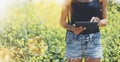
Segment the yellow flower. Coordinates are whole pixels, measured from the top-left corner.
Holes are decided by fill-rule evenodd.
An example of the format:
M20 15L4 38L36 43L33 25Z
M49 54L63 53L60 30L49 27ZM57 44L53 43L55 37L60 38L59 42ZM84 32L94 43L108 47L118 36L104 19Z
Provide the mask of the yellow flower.
M44 54L46 49L47 49L47 47L45 43L43 38L39 37L35 37L31 39L28 41L28 47L29 51L33 54L40 54L40 55Z

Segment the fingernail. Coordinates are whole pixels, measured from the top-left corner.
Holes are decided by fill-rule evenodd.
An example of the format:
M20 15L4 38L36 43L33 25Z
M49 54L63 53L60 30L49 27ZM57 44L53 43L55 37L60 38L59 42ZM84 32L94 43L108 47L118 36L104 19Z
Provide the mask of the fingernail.
M81 26L80 28L82 28Z

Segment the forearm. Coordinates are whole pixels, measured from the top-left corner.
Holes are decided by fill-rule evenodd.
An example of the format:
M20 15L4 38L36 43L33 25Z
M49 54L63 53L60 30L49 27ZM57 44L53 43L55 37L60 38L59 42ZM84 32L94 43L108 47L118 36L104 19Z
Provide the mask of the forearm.
M62 10L60 23L62 27L68 30L72 31L73 30L73 26L67 23L66 19L68 18L70 9L70 6L67 2L65 6L63 6Z
M67 23L64 24L61 24L61 26L67 30L73 31L74 28L75 27Z
M107 0L102 0L102 18L104 19L101 19L98 25L101 27L103 27L107 25Z

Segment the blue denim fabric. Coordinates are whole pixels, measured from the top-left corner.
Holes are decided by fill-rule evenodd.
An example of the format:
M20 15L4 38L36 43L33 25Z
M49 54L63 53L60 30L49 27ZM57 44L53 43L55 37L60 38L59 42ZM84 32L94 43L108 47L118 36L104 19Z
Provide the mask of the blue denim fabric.
M89 34L81 35L83 34L76 35L72 32L68 31L66 37L66 50L65 57L68 58L80 58L84 57L95 58L102 58L102 47L100 37L100 32Z

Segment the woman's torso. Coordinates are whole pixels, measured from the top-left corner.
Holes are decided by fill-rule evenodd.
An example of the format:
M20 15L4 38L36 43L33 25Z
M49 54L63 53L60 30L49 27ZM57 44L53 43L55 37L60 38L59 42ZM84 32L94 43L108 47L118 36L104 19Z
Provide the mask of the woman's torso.
M78 21L76 22L81 21L90 21L93 16L96 17L102 18L101 17L101 15L100 6L97 0L74 0L71 4L71 24L74 24L74 22ZM86 33L99 32L99 28L98 27L92 30L87 30L83 31L83 34ZM83 1L84 1L84 2L83 3Z
M96 17L102 18L100 17L101 15L100 11L101 13L100 8L100 6L97 0L93 0L89 2L82 2L78 1L74 2L71 3L71 21L72 23L76 21L90 21L90 20L93 16Z
M84 2L90 2L94 0L74 0L72 1Z

